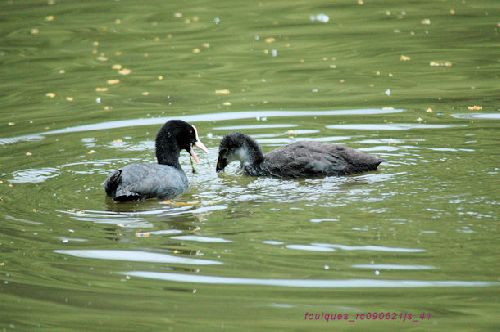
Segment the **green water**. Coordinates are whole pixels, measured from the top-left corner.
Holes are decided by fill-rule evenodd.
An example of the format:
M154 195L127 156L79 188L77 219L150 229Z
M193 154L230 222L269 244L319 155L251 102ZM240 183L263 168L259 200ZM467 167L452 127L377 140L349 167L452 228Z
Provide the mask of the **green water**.
M192 1L188 3L161 1L4 1L0 5L0 328L7 331L110 331L327 330L496 331L500 330L498 218L499 207L500 3L496 1L314 1ZM294 181L243 177L232 164L224 174L215 174L217 146L223 134L238 130L256 137L266 151L301 138L346 144L386 159L377 172L342 178L311 179ZM181 118L195 124L210 152L190 177L190 190L170 205L154 201L117 205L105 199L101 184L110 170L138 160L153 161L153 138L160 125L170 118ZM416 313L417 319L334 321L304 319L311 313L350 313ZM189 170L189 158L182 156L182 168Z

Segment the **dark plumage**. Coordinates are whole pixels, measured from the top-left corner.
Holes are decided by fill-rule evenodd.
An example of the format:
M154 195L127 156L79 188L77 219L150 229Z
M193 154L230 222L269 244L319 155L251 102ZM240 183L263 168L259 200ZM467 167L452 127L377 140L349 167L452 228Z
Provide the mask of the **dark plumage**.
M199 162L198 157L191 147L195 146L207 152L208 152L204 145L199 141L198 135L195 127L183 121L177 120L172 120L163 125L158 133L155 141L156 155L159 164L151 163L141 163L128 165L111 173L103 184L105 190L107 195L117 201L125 201L150 198L155 197L162 199L169 199L179 195L187 189L188 185L188 180L179 163L180 151L184 149L189 153L195 162Z
M345 146L334 144L318 142L304 141L293 143L264 154L256 141L247 135L239 133L233 133L223 137L219 147L218 161L216 170L221 171L232 161L238 160L242 169L246 174L254 176L269 176L287 178L294 178L314 176L337 176L376 170L378 166L383 160L379 158Z

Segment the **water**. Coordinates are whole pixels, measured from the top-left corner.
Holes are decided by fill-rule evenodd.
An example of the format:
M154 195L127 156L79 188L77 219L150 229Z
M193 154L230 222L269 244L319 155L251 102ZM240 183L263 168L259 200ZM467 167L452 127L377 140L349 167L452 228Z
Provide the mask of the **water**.
M50 1L5 1L0 4L0 164L0 327L4 330L177 330L314 330L323 329L443 331L498 330L499 261L498 257L499 167L499 71L498 54L500 5L495 1L421 1L413 3L394 1L192 2L188 5L161 1L68 2ZM215 174L218 141L234 129L253 135L266 151L300 139L346 144L386 159L378 172L340 178L285 180L243 177L232 164L224 174ZM173 202L114 203L105 199L101 184L110 170L136 161L153 161L153 137L162 123L175 117L194 123L210 151L190 177L190 190ZM326 321L324 314L350 313L390 313L391 320ZM183 155L180 163L189 171L189 159ZM402 312L417 315L404 322Z

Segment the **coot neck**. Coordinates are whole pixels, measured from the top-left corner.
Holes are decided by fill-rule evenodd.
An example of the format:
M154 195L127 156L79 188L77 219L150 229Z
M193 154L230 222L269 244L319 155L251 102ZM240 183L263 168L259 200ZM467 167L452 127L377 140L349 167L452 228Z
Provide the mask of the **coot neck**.
M159 164L170 166L181 169L180 163L179 162L180 150L176 140L171 133L164 131L160 131L157 136L155 141L156 153L156 157Z
M240 150L240 166L243 168L250 168L248 167L258 168L264 159L262 151L260 147L257 142L256 142L248 136L244 136L244 141Z

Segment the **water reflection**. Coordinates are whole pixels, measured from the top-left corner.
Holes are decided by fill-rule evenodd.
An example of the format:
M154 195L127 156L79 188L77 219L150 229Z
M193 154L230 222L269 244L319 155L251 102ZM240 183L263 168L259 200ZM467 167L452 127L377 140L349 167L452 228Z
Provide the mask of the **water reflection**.
M286 287L309 288L420 288L443 287L489 287L498 286L500 283L493 282L473 281L429 281L407 280L386 280L364 279L289 279L241 278L219 277L198 275L175 273L165 273L141 271L130 271L123 274L133 277L162 280L175 282L222 285L242 285L263 286Z
M55 253L67 255L82 258L87 258L103 260L126 261L157 263L187 264L196 265L215 265L222 264L222 262L211 260L205 260L188 258L170 255L168 254L163 254L144 251L120 250L55 250Z

